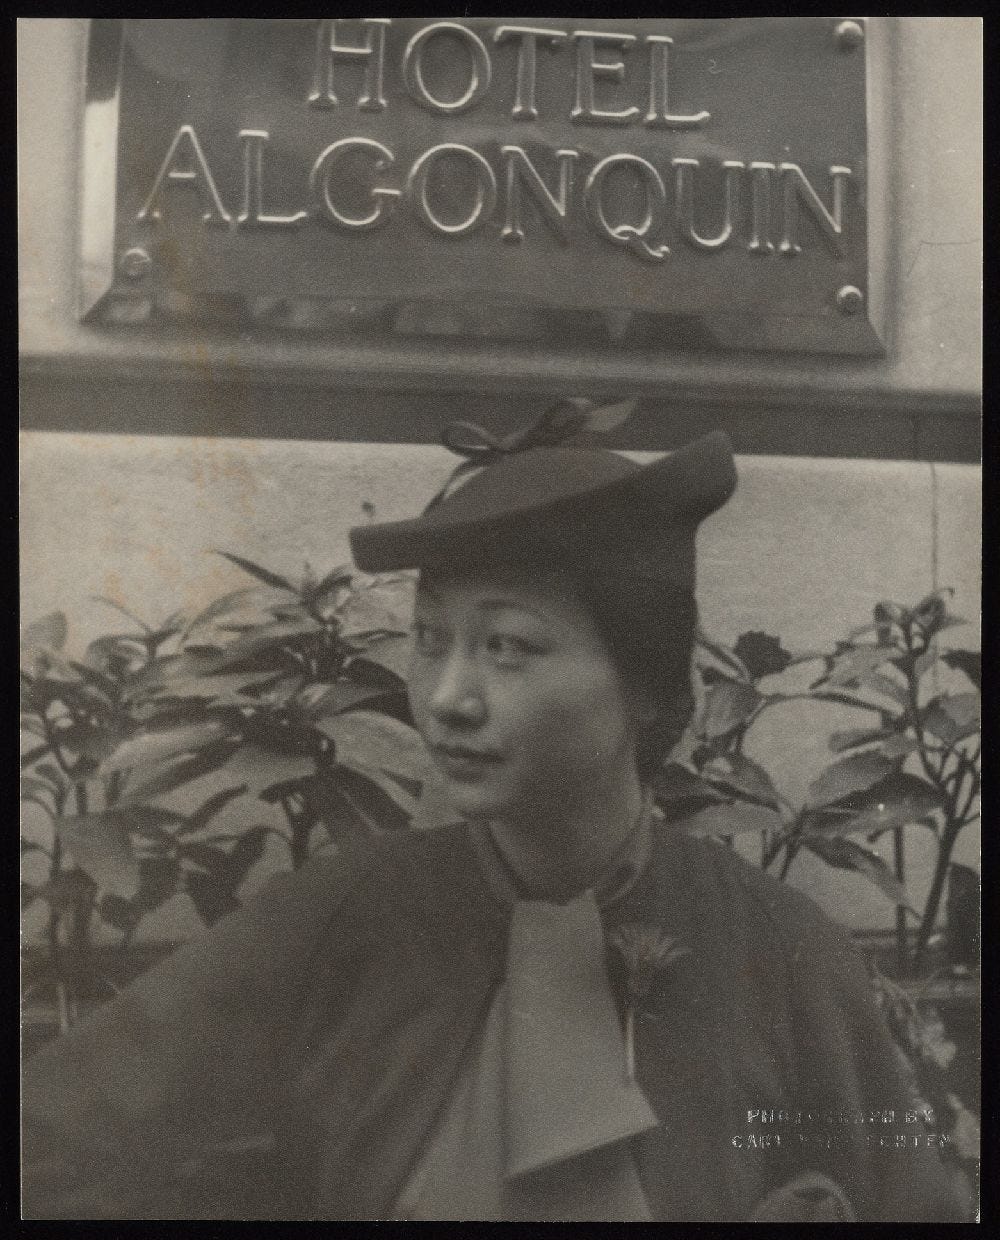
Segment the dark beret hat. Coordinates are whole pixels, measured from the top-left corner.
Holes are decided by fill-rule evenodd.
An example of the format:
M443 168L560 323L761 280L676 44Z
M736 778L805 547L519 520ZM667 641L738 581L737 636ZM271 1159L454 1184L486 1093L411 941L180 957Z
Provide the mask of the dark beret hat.
M509 558L530 554L533 538L547 530L579 531L592 541L603 529L622 554L627 554L631 542L652 552L655 545L693 551L695 530L702 519L723 505L735 489L736 477L731 444L724 432L713 432L643 467L607 449L550 443L533 446L530 435L513 436L505 443L491 439L475 451L457 448L472 459L457 469L443 491L416 518L354 527L349 534L354 561L362 571L377 572L467 561L486 548L505 548Z

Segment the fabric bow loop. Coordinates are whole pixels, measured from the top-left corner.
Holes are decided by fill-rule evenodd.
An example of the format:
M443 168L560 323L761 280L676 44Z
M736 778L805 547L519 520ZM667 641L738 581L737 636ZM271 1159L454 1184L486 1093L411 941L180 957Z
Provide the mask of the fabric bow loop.
M441 434L442 443L452 451L478 465L490 464L498 458L532 448L558 446L583 431L605 433L623 423L631 414L635 401L629 401L610 406L596 407L595 402L585 398L563 398L548 408L535 420L519 430L499 438L483 427L469 421L456 421L446 425Z
M441 440L445 447L454 452L478 463L485 463L484 458L492 458L506 451L503 442L486 429L474 423L465 421L456 421L445 426L441 433Z

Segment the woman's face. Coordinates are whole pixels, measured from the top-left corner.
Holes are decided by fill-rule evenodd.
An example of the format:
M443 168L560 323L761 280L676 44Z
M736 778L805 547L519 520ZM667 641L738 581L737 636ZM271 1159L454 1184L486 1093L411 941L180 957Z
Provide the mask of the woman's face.
M464 817L520 820L541 816L566 818L576 807L613 794L618 784L636 784L633 714L619 675L589 612L555 581L508 574L463 579L423 573L417 594L414 625L415 637L409 689L414 719L445 781L450 800Z

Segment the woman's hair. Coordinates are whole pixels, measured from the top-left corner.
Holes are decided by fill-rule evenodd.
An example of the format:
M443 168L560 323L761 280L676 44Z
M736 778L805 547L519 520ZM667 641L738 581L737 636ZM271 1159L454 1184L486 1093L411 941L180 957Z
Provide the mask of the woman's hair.
M596 554L577 590L589 608L633 701L638 705L640 718L637 740L637 768L643 781L651 779L680 738L693 713L692 660L698 621L694 591L664 576L653 575L635 563L626 548L614 558Z
M692 572L672 557L668 540L654 534L646 545L637 542L634 528L610 529L606 516L599 529L584 518L570 525L563 521L537 524L515 545L505 539L481 547L483 567L505 565L560 581L591 613L638 714L637 769L643 781L651 779L679 740L693 713L692 661L698 622Z

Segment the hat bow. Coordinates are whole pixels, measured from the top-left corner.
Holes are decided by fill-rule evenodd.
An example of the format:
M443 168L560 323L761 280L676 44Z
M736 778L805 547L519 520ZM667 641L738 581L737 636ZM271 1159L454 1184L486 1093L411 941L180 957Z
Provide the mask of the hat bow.
M471 474L506 457L533 448L558 446L582 432L606 433L623 424L634 411L635 399L601 407L589 398L561 398L531 423L505 436L498 436L476 423L460 420L447 424L441 432L442 443L450 450L466 458L456 469L430 506L445 498Z

